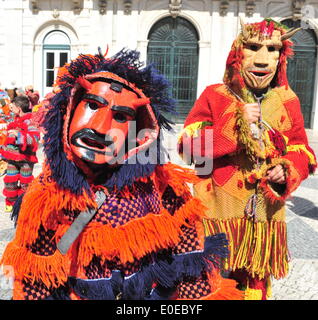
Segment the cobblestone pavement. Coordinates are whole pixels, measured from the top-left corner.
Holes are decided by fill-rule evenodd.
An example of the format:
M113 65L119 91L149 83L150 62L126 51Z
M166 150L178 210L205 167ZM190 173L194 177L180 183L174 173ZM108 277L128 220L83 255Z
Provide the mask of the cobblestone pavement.
M272 287L272 300L318 300L318 196L318 175L316 174L303 182L293 195L291 199L287 201L287 232L289 248L291 256L290 269L288 276L280 280L273 280ZM14 227L9 215L4 214L4 199L2 195L3 183L3 179L0 178L0 256L1 256L7 244L14 236ZM183 164L178 156L175 148L177 134L170 134L165 137L165 145L169 152L172 162ZM10 284L0 276L0 299L10 299L12 292L10 288ZM307 131L310 143L318 156L318 132ZM35 166L34 173L35 177L40 172L44 154L40 153L39 157L40 163Z

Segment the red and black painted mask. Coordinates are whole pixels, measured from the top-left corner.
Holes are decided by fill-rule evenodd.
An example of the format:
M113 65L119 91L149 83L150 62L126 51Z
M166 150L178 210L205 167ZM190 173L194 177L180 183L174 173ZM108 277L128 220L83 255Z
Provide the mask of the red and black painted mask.
M73 93L73 97L68 108L68 112L71 112L69 124L66 133L68 137L67 141L69 146L70 152L78 158L86 162L101 165L105 164L112 165L118 165L128 158L131 154L136 153L142 148L143 149L156 139L159 131L156 119L149 104L150 102L141 91L132 84L114 74L107 72L99 72L78 79L78 85ZM139 108L146 110L152 124L149 129L154 130L155 135L149 135L142 140L136 138L136 144L132 151L127 148L127 137L132 127L140 129L140 122L136 126L133 124L138 123ZM80 96L79 100L76 96Z
M171 121L165 116L175 112L175 102L171 95L171 87L169 81L151 65L143 67L144 63L139 60L140 53L133 50L123 49L108 59L99 51L96 55L82 54L59 69L58 77L55 82L59 89L50 101L50 105L47 109L44 125L46 132L44 139L44 151L47 159L46 164L51 172L52 179L65 190L70 190L73 194L91 193L91 185L102 185L110 189L116 188L120 190L126 186L130 186L139 179L149 177L154 171L157 166L165 161L162 150L161 138L159 134L161 129L171 130Z

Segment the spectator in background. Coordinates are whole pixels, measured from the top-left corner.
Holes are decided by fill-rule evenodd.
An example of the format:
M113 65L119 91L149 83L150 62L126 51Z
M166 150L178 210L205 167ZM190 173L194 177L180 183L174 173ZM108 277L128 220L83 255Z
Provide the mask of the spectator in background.
M21 88L15 88L14 91L14 98L18 96L24 96L26 95L23 89Z
M30 101L31 105L31 109L36 105L39 103L40 96L38 91L34 91L34 89L32 85L30 85L25 87L25 93L28 97Z

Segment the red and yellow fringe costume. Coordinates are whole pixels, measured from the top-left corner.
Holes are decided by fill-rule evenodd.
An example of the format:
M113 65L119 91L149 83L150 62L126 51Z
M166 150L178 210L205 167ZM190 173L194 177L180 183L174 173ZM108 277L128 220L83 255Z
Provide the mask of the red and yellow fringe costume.
M210 179L204 179L195 186L195 193L209 209L208 214L209 218L204 220L205 231L207 235L225 232L230 242L230 255L226 262L226 268L233 271L244 271L253 278L266 279L273 275L276 279L284 277L288 271L289 255L287 245L284 202L316 166L315 156L308 143L298 98L290 88L278 87L269 91L261 105L263 119L269 124L272 129L276 129L285 143L285 155L282 155L278 145L273 143L268 128L263 138L266 146L264 152L259 150L258 143L253 141L249 135L249 126L242 115L242 108L243 104L223 83L207 87L196 102L187 119L182 133L179 147L180 152L187 158L193 161L198 157L209 159L213 159L213 171ZM266 179L266 170L280 163L286 170L287 182L284 190L279 190ZM256 221L245 216L244 211L248 201L255 191L255 183L259 183ZM253 169L253 155L266 160L258 172ZM213 140L205 144L205 135L206 129L213 129ZM199 140L201 144L201 149L197 150L193 147ZM263 294L255 293L259 298ZM204 149L206 144L210 149ZM196 155L193 150L198 151Z
M206 88L193 107L186 120L179 144L179 152L187 161L194 162L198 159L213 162L213 169L210 177L205 176L194 188L196 194L209 209L208 214L209 218L204 220L206 235L225 232L230 243L230 255L226 261L226 269L231 270L231 277L239 281L246 290L246 299L266 299L270 284L270 275L278 279L286 276L288 269L289 254L288 250L284 207L285 201L307 176L314 171L317 165L313 150L309 147L299 101L294 92L289 88L286 71L287 67L287 58L293 55L291 40L283 40L276 74L261 104L261 109L264 131L260 141L252 138L249 125L243 116L243 104L256 102L253 92L246 86L242 73L243 46L246 36L241 32L233 43L227 60L223 84L212 85ZM282 35L287 32L286 27L269 18L259 23L245 24L245 31L248 37L270 38L274 30L279 30ZM279 164L285 169L287 182L284 186L270 183L266 177L267 170ZM206 130L213 130L213 140L205 143ZM255 197L257 201L252 215L247 214Z

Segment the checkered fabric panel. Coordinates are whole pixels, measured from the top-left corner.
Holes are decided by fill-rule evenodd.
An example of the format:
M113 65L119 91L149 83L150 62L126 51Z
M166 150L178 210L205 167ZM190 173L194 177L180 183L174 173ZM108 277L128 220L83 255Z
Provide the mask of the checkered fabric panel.
M178 297L184 299L198 299L202 297L206 296L211 293L211 288L207 280L200 278L202 279L187 279L189 280L183 282L179 285L177 289L178 291Z
M160 212L160 203L159 196L158 192L153 184L154 183L140 183L142 182L134 184L136 189L135 189L137 193L138 194L142 195L145 204L148 208L149 212L151 212L155 214Z
M111 271L107 263L101 264L101 259L98 257L94 256L92 260L88 266L84 268L87 279L94 279L107 278L111 277Z
M118 258L115 258L111 261L107 261L103 264L101 264L101 259L95 256L87 267L84 268L87 279L94 279L107 278L111 277L112 271L115 270L120 270L125 277L129 276L139 271L142 265L151 263L152 261L151 254L140 259L136 260L132 262L128 262L124 264L121 264Z
M197 233L195 228L194 227L190 227L182 226L181 230L183 231L181 235L180 236L180 241L176 247L174 249L174 254L178 254L185 253L198 250L202 250L203 249L199 242Z
M140 260L137 260L133 262L132 263L128 262L126 264L118 266L119 270L121 270L125 277L129 276L139 271L141 267L144 262L144 259Z
M176 195L173 189L169 186L168 186L165 191L162 197L162 204L168 211L171 215L173 215L175 211L179 209L185 202L183 198L179 196L176 196Z
M31 252L37 255L46 256L53 255L56 250L56 243L52 239L55 233L53 230L47 230L46 232L42 225L38 232L38 237L37 239L30 247Z
M79 211L71 211L63 210L64 213L62 214L71 222L73 222L75 219L80 213Z
M37 282L31 283L29 282L24 280L22 283L23 285L23 289L25 300L39 300L44 299L50 295L51 294L48 288L42 283Z
M160 213L160 206L159 197L157 193L152 193L148 186L143 186L140 182L132 191L133 196L130 198L128 198L116 193L113 193L107 197L104 203L98 211L92 220L92 221L101 223L102 224L109 224L114 228L125 224L131 220L142 217L150 213Z

